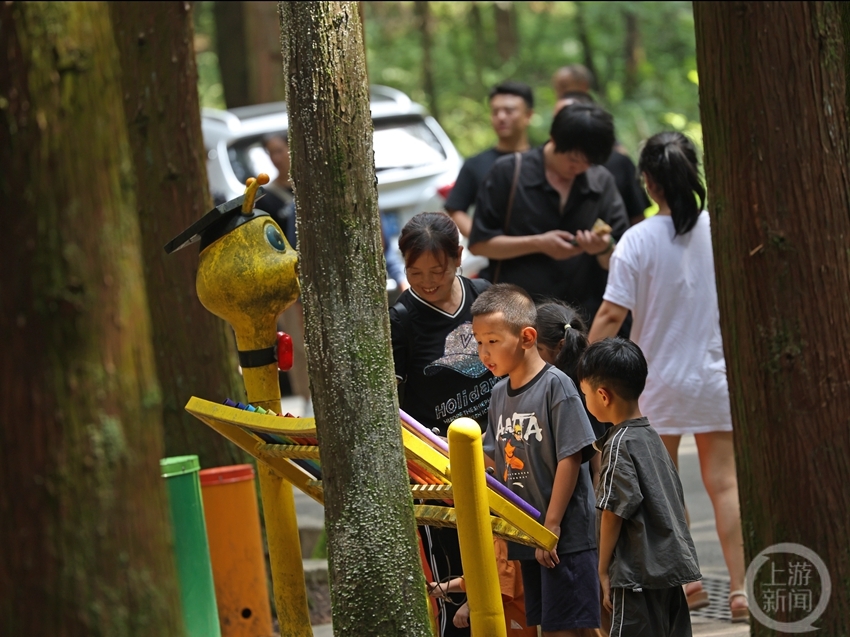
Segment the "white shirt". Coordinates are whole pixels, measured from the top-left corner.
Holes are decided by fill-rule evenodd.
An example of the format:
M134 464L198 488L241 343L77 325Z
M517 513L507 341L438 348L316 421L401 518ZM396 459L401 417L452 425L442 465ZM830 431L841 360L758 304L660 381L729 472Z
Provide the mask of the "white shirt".
M673 435L732 430L725 361L723 353L708 212L702 211L692 231L676 237L672 217L656 215L629 229L623 236L611 258L609 275L604 300L632 310L633 320L631 338L643 351L648 363L648 376L645 390L640 399L640 409L659 433Z

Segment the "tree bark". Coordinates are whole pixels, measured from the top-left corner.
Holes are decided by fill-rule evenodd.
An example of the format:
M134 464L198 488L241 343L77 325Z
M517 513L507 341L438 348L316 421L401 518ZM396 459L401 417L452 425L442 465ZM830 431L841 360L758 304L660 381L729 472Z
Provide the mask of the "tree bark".
M281 75L281 58L277 9L277 3L269 0L247 2L218 0L213 4L216 28L216 43L225 101L228 108L279 101L284 100L285 88Z
M372 128L357 8L354 2L280 2L284 64L287 74L293 176L297 195L299 244L311 383L322 463L334 628L340 634L430 636L430 625L399 423L397 399L389 345L390 339L372 145Z
M247 455L185 411L184 404L193 395L221 401L226 397L243 400L244 388L239 377L232 334L226 323L206 310L195 295L196 256L190 249L166 256L162 245L199 219L211 207L204 160L194 55L191 7L186 2L118 2L109 4L123 75L123 99L136 182L137 206L140 222L144 269L152 321L155 358L163 396L163 420L167 455L198 454L203 468L247 462Z
M625 48L625 70L624 95L626 99L632 98L638 85L638 71L639 63L643 53L640 42L640 33L637 12L632 8L626 7L623 11L626 31Z
M429 109L432 116L439 120L439 111L432 59L433 41L433 19L431 14L429 2L425 0L415 0L414 9L419 22L422 40L422 69L423 89L427 97Z
M605 89L605 84L599 75L594 62L593 48L585 18L585 10L583 2L576 2L576 24L579 41L581 42L583 54L583 64L591 73L593 77L593 84L592 88L596 90L604 100L607 93Z
M250 77L247 67L246 55L248 38L244 2L237 0L226 1L216 0L213 5L213 9L216 33L215 39L225 103L228 109L253 104L250 92Z
M158 463L162 455L161 405L152 351L126 131L121 102L117 56L106 3L3 3L0 7L0 182L4 227L0 264L5 276L0 291L0 334L4 335L0 364L0 449L4 450L0 474L0 633L7 635L82 637L184 635L165 492Z
M260 104L285 100L285 82L281 71L282 67L278 5L275 0L262 0L258 1L241 2L246 12L246 48L243 54L249 77L249 95L252 103Z
M484 72L489 48L488 39L483 23L481 11L478 2L469 2L469 25L473 34L473 39L476 44L472 51L478 91L483 95L487 95L487 87L484 81Z
M746 555L750 561L766 547L782 542L799 543L816 552L829 567L833 595L817 625L823 635L848 635L850 560L845 541L850 523L850 384L850 296L846 293L850 286L850 179L845 90L845 51L837 3L807 2L699 2L694 4L701 103L720 314L728 371ZM763 584L770 581L771 567L763 565L753 583L755 596L749 605L765 609ZM753 635L772 635L777 633L754 620ZM771 615L784 623L800 617L788 611ZM814 606L820 590L814 585ZM786 568L777 557L776 568Z
M493 6L495 22L496 46L497 53L503 63L508 61L515 56L519 48L519 41L517 23L517 12L514 2L494 2Z

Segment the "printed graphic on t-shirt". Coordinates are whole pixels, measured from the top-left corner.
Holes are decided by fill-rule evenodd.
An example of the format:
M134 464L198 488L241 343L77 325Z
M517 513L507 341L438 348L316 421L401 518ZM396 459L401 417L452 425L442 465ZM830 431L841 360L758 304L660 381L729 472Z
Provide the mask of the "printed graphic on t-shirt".
M524 489L526 480L529 476L528 465L528 445L539 444L542 440L542 429L534 412L526 413L515 413L511 416L500 420L496 434L500 442L504 442L504 456L505 466L503 478L505 484Z
M481 361L478 355L476 342L472 332L472 324L467 322L460 325L451 332L446 339L444 355L424 368L425 375L431 376L447 368L458 372L470 378L477 378L486 374L487 370Z

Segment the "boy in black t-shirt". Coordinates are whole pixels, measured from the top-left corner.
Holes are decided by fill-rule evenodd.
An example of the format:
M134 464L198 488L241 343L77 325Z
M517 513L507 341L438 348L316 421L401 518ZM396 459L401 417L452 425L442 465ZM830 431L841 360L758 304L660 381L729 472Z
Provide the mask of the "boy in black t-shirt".
M600 623L596 543L594 529L592 486L587 461L592 454L593 432L574 383L567 375L542 360L536 348L536 308L530 296L518 286L500 283L484 291L472 305L473 331L481 360L495 376L508 376L493 387L488 413L488 425L484 438L484 452L495 460L497 477L515 493L541 511L540 523L559 537L557 546L550 551L509 544L509 559L520 559L525 594L526 616L529 626L541 625L544 637L578 636L580 629L596 629Z
M614 423L593 446L602 451L601 475L597 489L597 506L601 514L598 567L604 607L612 613L612 637L690 637L692 633L687 600L681 585L701 579L695 549L686 521L682 486L676 469L659 436L639 411L638 400L646 381L647 363L639 347L626 339L609 338L591 345L585 352L576 371L588 409L599 421Z

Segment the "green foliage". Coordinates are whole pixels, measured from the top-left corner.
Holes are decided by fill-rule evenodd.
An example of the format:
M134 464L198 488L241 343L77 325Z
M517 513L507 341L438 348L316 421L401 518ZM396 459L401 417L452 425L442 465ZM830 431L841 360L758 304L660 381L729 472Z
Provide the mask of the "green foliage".
M489 122L487 95L491 86L506 78L530 83L535 92L536 107L530 130L532 144L545 143L556 98L550 78L558 67L587 61L578 18L583 16L590 56L598 77L597 99L616 116L618 138L635 157L641 141L664 128L684 131L702 148L699 113L693 14L690 2L480 2L429 2L433 33L432 61L440 123L465 157L489 147L496 141ZM424 105L433 103L424 90L422 28L412 2L369 2L365 2L368 67L371 82L396 87ZM215 45L215 28L211 1L194 2L200 105L224 109L223 93ZM512 8L518 45L514 54L502 62L496 40L496 4ZM627 15L633 14L639 35L633 48L634 72L630 79L627 68Z
M213 4L211 0L197 2L193 3L195 36L194 45L198 75L199 100L201 107L206 107L222 109L226 108L225 104L218 57L216 50L216 37L215 22L213 14Z
M473 2L430 2L433 34L432 60L440 122L463 155L469 156L491 145L495 139L490 127L486 93L492 85L509 78L527 82L535 91L536 111L529 134L534 145L546 141L556 96L550 83L553 72L563 65L586 62L577 16L583 16L592 62L598 76L597 98L615 115L620 141L635 154L640 141L662 129L678 129L692 135L701 147L693 17L690 2ZM423 90L422 27L411 2L365 2L369 70L371 82L396 87L423 104L432 103ZM512 4L518 45L515 54L504 62L499 56L496 39L496 3L504 7ZM631 82L627 72L626 19L628 12L635 16L638 34L633 56L636 62Z

